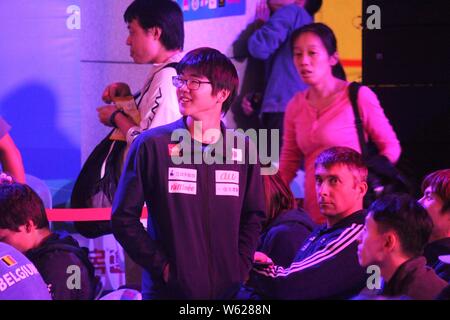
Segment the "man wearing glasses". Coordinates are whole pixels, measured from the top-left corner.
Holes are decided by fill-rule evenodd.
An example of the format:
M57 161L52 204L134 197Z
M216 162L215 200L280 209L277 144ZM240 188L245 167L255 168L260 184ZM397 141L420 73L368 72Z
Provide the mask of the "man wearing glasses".
M114 235L132 259L144 268L143 299L231 299L243 282L247 279L265 213L260 165L250 161L250 141L235 134L236 139L242 138L245 143L241 146L233 139L223 138L229 133L221 121L221 116L227 112L236 95L238 80L236 69L229 59L217 50L209 48L200 48L187 53L177 66L178 76L173 77L173 84L176 88L180 111L183 117L176 122L147 131L139 135L131 146L129 154L113 205L112 224ZM138 219L145 201L149 212L147 232ZM205 163L205 154L214 154L215 162ZM199 154L201 162L194 160ZM180 149L180 144L188 147ZM180 162L180 157L188 160Z

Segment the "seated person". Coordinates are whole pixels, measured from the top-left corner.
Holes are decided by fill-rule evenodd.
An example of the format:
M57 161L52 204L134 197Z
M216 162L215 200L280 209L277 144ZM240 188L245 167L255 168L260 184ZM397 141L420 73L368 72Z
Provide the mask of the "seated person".
M275 264L285 267L290 265L294 258L300 246L316 226L307 213L302 210L297 208L296 202L290 189L286 186L279 173L271 175L264 175L263 178L265 201L267 214L267 220L264 225L255 256L255 263L258 262L257 256L261 252L270 257Z
M21 253L13 247L5 243L0 242L0 300L52 300L47 286L35 266Z
M361 266L366 267L373 265L378 266L384 283L378 292L374 291L374 295L380 295L386 297L393 297L406 296L412 299L428 300L436 298L441 291L447 286L446 282L438 277L432 269L426 265L426 259L421 256L430 236L432 228L432 221L426 211L414 199L407 195L394 194L385 196L375 201L369 208L368 213L358 249L358 258Z
M248 285L254 288L256 294L264 298L275 299L347 299L359 292L365 286L367 276L364 269L359 266L356 253L357 249L357 240L363 228L365 213L363 209L363 198L367 190L367 169L360 154L352 149L345 147L332 147L320 153L315 162L316 191L321 213L326 219L327 223L313 231L299 249L295 258L288 268L275 265L254 268ZM239 298L245 297L241 291ZM254 298L252 292L249 297Z
M0 241L7 243L26 255L36 267L49 287L53 300L75 300L94 299L96 293L97 279L94 274L94 269L88 258L87 252L79 246L76 240L67 235L61 235L50 231L45 209L42 201L38 196L29 186L18 183L1 183L0 188Z
M446 281L450 283L450 264L445 263L438 258L441 256L450 255L450 169L445 169L434 172L428 175L424 180L422 185L423 197L418 201L427 211L433 222L433 228L429 242L425 248L424 255L427 260L427 265L433 268L438 275Z
M25 175L23 163L21 154L8 132L11 128L1 116L0 118L0 162L2 169L14 178L17 182L25 183Z

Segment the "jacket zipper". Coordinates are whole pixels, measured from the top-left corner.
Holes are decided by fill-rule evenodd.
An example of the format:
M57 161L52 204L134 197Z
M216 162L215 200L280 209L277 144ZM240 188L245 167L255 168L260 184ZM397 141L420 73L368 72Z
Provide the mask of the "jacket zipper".
M205 225L206 233L208 244L208 253L207 251L208 259L208 274L210 285L209 293L209 297L210 299L214 298L214 282L213 277L212 248L211 240L210 225L210 201L209 203L210 195L210 189L208 186L210 180L209 177L209 172L210 166L208 166L206 172L206 182L208 182L204 185L207 186L206 209ZM213 185L215 186L215 182Z

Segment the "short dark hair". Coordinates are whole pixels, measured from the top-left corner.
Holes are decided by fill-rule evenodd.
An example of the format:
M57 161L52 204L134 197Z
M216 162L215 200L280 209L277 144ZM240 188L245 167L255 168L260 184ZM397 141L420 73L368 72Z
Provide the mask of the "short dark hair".
M413 257L422 255L424 247L427 244L433 228L433 223L428 213L414 198L407 194L390 194L381 197L372 203L368 210L374 220L377 224L378 229L381 233L392 230L397 234L400 240L402 249L405 253Z
M319 11L322 5L322 0L307 0L304 6L304 9L312 16L314 16L315 15L317 11Z
M442 200L443 204L441 211L443 213L446 211L450 211L450 169L444 169L433 172L426 176L422 184L422 189L423 193L428 187L431 187L431 191L437 195Z
M46 214L45 208L42 200L32 188L25 184L17 183L5 183L0 185L0 228L7 229L15 231L19 231L19 227L27 224L31 219L38 229L47 228L49 227L49 223Z
M335 35L333 31L330 27L325 24L321 23L312 23L303 26L297 29L292 33L291 38L291 49L293 50L294 45L296 40L304 33L312 33L321 39L321 41L326 49L329 56L331 56L337 52L337 40ZM342 65L339 60L338 63L332 67L332 72L335 77L346 81L346 75Z
M183 49L184 41L184 25L183 14L179 6L176 2L169 0L135 0L129 5L124 14L124 21L130 24L135 18L142 28L146 30L155 27L161 28L161 36L160 41L167 50Z
M315 168L321 166L328 169L335 165L344 165L348 167L352 171L358 173L358 177L354 177L360 182L367 181L368 170L366 166L360 153L350 148L346 147L333 147L325 150L320 153L317 157L315 161Z
M178 74L182 74L185 69L192 70L207 78L211 83L213 89L212 93L215 94L224 89L229 91L230 93L229 97L225 100L222 106L222 113L226 114L234 100L237 94L239 82L237 71L231 60L219 51L215 49L207 47L201 47L188 52L178 64L177 69Z

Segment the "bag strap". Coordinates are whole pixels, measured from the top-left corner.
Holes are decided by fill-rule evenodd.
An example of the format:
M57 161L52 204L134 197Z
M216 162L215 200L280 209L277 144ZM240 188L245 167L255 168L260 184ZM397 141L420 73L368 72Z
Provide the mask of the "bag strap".
M355 119L355 124L357 131L358 138L363 158L366 158L368 154L367 145L365 140L364 133L363 124L361 119L357 101L359 89L361 88L361 84L356 82L352 82L349 86L349 97L352 107Z
M164 69L169 68L174 68L176 71L177 65L180 63L176 62L172 62L165 65L160 69L155 72L145 88L143 94L140 90L134 94L133 93L133 98L136 100L140 97L144 95L148 90L155 75L157 73ZM137 104L139 107L140 101Z

